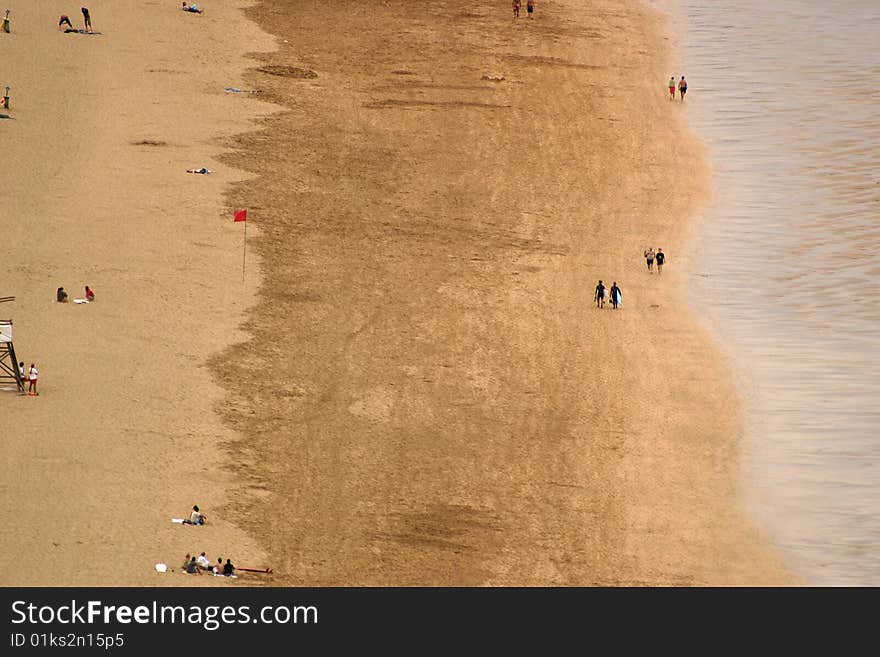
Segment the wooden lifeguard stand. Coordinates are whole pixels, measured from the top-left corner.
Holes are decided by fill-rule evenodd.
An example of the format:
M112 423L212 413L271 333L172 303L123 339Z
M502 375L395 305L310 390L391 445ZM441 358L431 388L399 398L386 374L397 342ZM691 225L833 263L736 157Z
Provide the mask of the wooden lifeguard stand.
M7 382L14 382L17 388L20 393L25 393L25 386L18 368L18 361L15 353L13 341L13 324L11 319L5 320L0 318L0 383ZM0 303L14 301L14 297L0 297Z

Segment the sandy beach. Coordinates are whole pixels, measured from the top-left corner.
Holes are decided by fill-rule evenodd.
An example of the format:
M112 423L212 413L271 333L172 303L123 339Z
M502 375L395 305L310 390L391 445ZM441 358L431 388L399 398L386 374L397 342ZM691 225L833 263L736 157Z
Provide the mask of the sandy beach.
M641 3L622 0L538 2L535 20L512 18L508 3L390 0L364 6L341 0L245 3L216 1L197 17L153 2L121 10L106 1L90 7L96 36L58 33L53 7L10 0L14 33L0 37L13 119L0 122L4 161L0 222L6 236L1 295L17 296L0 314L14 318L18 354L41 368L40 397L0 394L4 431L3 510L2 585L173 585L217 582L152 570L195 550L274 570L272 577L242 577L241 583L278 585L772 585L794 581L743 513L739 480L740 405L725 361L686 303L687 244L709 193L708 159L680 103L666 100L671 52L662 17ZM622 309L596 309L592 293L598 278L623 288ZM86 284L97 291L94 305L56 304L53 293L62 284L76 297ZM641 253L649 244L670 254L662 276L648 274ZM248 270L241 281L242 225L232 223L232 209L248 207ZM210 517L203 529L170 524L196 502ZM224 93L228 86L260 90L260 94ZM184 172L202 165L215 171L206 177Z
M235 493L235 479L224 466L222 445L235 437L211 411L222 393L203 364L210 354L246 336L238 330L243 311L253 302L258 270L251 268L245 285L241 279L242 235L221 192L245 174L218 163L219 139L249 128L251 119L273 109L253 99L223 92L226 86L242 87L243 50L274 47L271 39L242 17L238 2L218 3L203 15L187 15L172 3L90 3L92 25L100 36L59 32L56 3L10 1L12 31L0 41L5 85L11 85L10 119L0 122L4 163L0 223L4 232L2 295L15 295L15 302L0 305L0 317L14 319L16 355L39 368L38 398L2 392L3 442L3 494L2 583L8 585L169 585L187 579L158 578L153 565L163 561L176 568L186 552L205 550L244 566L261 562L264 554L254 539L216 510ZM202 530L172 525L171 517L184 517L197 503L212 522ZM95 304L56 304L55 289L64 285L72 298L82 297L85 284L96 290ZM205 166L216 171L210 175L187 175L186 169ZM82 15L69 13L75 27L82 28Z

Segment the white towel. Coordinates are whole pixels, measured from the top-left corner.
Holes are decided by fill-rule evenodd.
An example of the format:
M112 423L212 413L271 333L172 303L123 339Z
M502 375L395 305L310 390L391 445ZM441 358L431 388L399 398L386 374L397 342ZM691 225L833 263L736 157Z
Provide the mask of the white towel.
M163 563L156 563L155 566L156 571L160 573L164 573L167 572L167 565Z
M180 518L173 518L171 519L172 523L182 524L186 521L184 519Z
M73 299L73 303L78 304L86 304L90 302L86 299Z

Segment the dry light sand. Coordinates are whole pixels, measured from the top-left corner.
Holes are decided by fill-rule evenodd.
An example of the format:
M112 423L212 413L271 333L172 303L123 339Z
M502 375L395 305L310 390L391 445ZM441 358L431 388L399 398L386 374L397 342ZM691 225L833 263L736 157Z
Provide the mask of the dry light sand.
M279 585L674 585L790 583L792 578L743 516L738 489L739 409L730 374L685 301L688 236L708 195L707 156L686 129L687 111L664 96L670 55L661 17L636 0L538 2L536 20L512 20L509 2L392 0L369 4L337 0L265 1L244 11L237 0L212 0L201 17L182 13L174 2L91 3L94 36L60 33L56 3L10 0L13 33L0 35L1 85L12 86L11 119L0 121L2 266L0 294L17 296L0 314L14 318L18 356L41 369L39 398L0 393L4 458L0 583L7 585L178 585L230 583L226 580L155 574L154 562L178 566L185 552L206 551L244 566L273 566L273 576L243 576L238 583ZM623 288L623 309L596 310L592 290L599 278ZM650 244L670 253L663 276L648 275L640 253ZM52 301L59 284L78 297L86 283L96 290L97 303L82 306ZM232 224L233 208L249 211L247 281L241 281L242 224ZM204 529L170 524L195 502L210 516ZM226 94L226 86L260 90L260 94ZM184 173L202 165L216 171L207 177Z

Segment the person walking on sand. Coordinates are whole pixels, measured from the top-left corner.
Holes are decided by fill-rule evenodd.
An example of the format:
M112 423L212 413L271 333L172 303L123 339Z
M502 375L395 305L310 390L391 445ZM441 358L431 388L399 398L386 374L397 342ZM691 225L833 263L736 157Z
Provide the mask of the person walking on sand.
M680 96L681 101L683 101L686 93L688 85L684 75L682 75L678 85Z
M595 290L594 300L595 300L597 304L597 308L604 308L605 287L602 281L603 280L599 280Z
M610 289L610 298L613 308L617 309L621 301L622 297L621 291L617 284L615 280Z
M37 387L38 375L38 371L34 363L31 363L28 373L28 396L38 396Z
M656 256L656 260L657 264L658 274L662 274L662 268L665 262L665 255L659 247Z
M532 20L534 9L534 0L527 0L527 10L528 18Z
M84 20L84 29L89 32L92 32L92 25L91 25L89 9L86 7L81 7L82 12Z
M668 83L668 89L670 96L670 100L674 100L675 96L676 84L674 77L675 76L671 76Z
M644 251L644 255L649 273L652 273L654 260L655 259L655 255L654 251L652 247L647 247L649 248Z
M513 0L513 11L514 17L515 19L519 17L521 5L521 0Z

